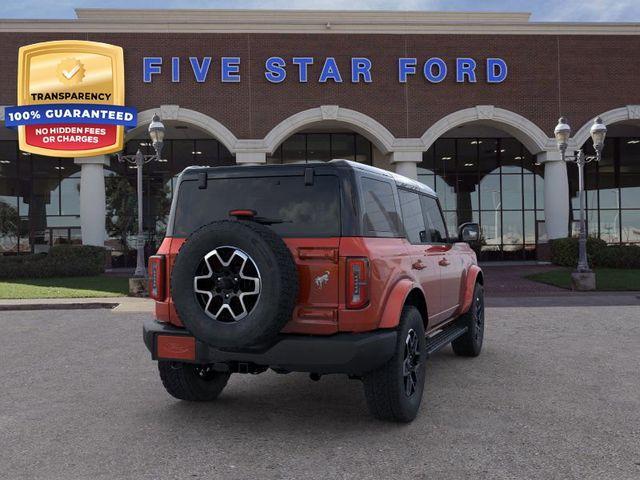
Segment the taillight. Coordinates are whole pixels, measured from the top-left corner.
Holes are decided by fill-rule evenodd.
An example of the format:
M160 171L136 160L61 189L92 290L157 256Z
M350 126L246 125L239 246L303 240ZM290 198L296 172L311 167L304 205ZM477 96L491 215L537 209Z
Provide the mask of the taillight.
M363 257L350 257L346 259L347 281L346 304L347 308L354 309L362 308L368 304L370 295L369 286L369 262L367 258Z
M148 266L149 274L149 296L153 299L160 301L165 299L165 255L154 255L149 258Z

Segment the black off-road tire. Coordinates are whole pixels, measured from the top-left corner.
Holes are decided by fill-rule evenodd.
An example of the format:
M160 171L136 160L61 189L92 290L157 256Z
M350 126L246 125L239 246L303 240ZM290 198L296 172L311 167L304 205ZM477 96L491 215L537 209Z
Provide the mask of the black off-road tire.
M161 380L167 392L174 397L181 400L190 401L212 401L218 397L226 385L231 373L217 372L205 365L196 365L187 363L170 361L158 361L158 367Z
M467 332L452 342L452 347L455 354L459 356L472 357L476 357L481 353L484 334L484 291L483 287L480 283L476 283L474 289L472 304L467 312L460 317L458 321L461 326L468 326Z
M403 308L399 325L395 354L384 366L363 376L363 381L366 400L370 413L378 419L404 423L412 421L418 413L423 393L426 373L426 341L422 315L416 307L409 305ZM415 381L415 385L411 394L408 393L405 365L412 365L413 370L412 377ZM409 338L413 335L417 343L412 357L408 357L409 347ZM417 365L413 362L412 358L416 359Z
M269 344L291 318L297 299L299 287L297 269L290 251L282 239L272 230L266 226L250 221L238 221L224 220L211 223L200 228L191 234L179 250L171 277L171 293L177 313L187 329L197 338L215 347L238 348ZM260 278L260 294L245 317L234 320L214 318L206 313L202 298L197 296L194 285L194 279L202 270L204 257L214 250L222 247L233 247L250 258L258 271L255 275Z

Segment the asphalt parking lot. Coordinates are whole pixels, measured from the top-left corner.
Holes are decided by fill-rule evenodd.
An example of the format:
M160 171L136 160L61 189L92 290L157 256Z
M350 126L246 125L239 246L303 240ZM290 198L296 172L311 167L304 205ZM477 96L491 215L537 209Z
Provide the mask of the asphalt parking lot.
M312 383L305 374L234 375L219 401L209 404L187 404L173 400L164 391L141 340L141 324L146 314L118 314L105 310L0 312L0 479L116 479L212 478L237 479L417 478L640 479L640 306L588 307L488 308L485 350L479 358L470 360L455 357L449 348L430 359L425 397L419 418L409 426L379 423L368 416L359 382L334 375Z

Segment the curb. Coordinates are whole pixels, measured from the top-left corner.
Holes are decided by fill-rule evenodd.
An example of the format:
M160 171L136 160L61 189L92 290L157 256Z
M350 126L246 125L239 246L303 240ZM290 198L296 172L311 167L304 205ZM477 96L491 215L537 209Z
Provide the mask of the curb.
M34 304L0 304L0 311L23 311L46 310L69 310L92 309L113 309L119 305L119 303L113 302L90 302L88 303L58 303L48 304L44 303Z

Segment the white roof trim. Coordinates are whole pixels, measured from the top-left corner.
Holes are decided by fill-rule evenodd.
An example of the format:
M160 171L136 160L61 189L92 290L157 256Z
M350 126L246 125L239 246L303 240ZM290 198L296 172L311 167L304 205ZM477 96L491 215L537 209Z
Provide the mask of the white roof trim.
M174 10L76 9L77 19L64 20L0 19L0 32L18 32L151 33L228 33L237 32L248 33L405 34L560 35L640 35L640 23L574 23L530 22L528 13L386 11L272 10Z

